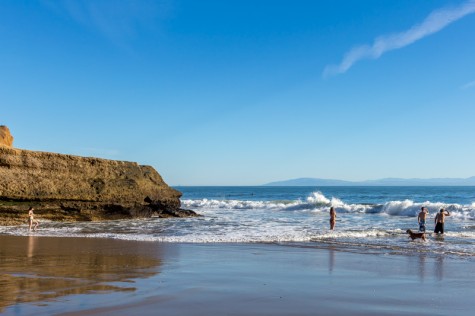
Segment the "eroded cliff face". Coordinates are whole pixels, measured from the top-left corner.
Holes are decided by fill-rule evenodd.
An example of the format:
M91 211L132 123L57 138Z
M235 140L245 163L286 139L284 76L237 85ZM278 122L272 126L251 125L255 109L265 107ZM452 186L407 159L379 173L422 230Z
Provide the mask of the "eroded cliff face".
M10 135L10 131L7 126L1 125L0 126L0 146L12 147L13 145L13 138L11 134Z
M0 203L0 211L4 216L9 209L12 213L12 217L16 216L15 211L25 210L29 205L35 207L38 214L49 215L51 219L86 220L117 218L148 217L155 214L161 217L180 216L194 216L193 212L180 210L180 201L181 193L167 185L155 169L149 166L142 166L132 162L128 162L33 151L10 148L6 146L0 146Z

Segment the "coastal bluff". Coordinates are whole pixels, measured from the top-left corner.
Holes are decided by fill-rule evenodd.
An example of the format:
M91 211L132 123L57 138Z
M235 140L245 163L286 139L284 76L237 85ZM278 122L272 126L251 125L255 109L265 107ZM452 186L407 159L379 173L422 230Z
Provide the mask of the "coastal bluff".
M14 140L7 126L1 125L0 126L0 146L12 147L13 141Z
M33 151L13 148L4 144L0 144L0 224L6 225L24 223L28 207L34 207L37 215L41 219L76 221L83 221L145 217L181 217L198 216L194 211L180 209L180 192L168 186L157 171L152 166L143 166L133 162L119 161L54 153Z

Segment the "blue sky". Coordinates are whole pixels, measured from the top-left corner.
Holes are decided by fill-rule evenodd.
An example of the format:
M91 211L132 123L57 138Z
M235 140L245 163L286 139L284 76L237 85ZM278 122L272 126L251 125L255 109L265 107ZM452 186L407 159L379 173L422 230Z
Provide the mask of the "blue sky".
M9 126L18 148L131 161L154 166L170 185L257 185L273 181L302 177L360 180L390 177L467 177L475 175L475 124L475 1L354 0L288 1L186 1L54 0L32 1L4 0L0 2L0 124Z

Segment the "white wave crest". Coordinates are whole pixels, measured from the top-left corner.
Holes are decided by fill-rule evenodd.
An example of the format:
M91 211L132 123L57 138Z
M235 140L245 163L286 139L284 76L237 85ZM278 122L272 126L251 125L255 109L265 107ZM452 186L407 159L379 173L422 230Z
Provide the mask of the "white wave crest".
M290 207L292 207L303 204L299 201L259 201L237 200L214 200L203 199L199 200L183 200L182 204L185 208L206 209L229 209L233 210L252 209L284 209Z
M314 192L308 197L307 198L307 203L315 205L323 205L327 206L331 205L331 200L327 198L320 192Z

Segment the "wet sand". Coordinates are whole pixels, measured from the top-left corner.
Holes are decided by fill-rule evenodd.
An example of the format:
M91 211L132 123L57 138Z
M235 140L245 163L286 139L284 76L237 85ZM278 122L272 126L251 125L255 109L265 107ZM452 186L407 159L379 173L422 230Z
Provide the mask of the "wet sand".
M330 246L321 247L317 244L293 245L259 244L180 244L83 238L24 237L0 236L0 313L7 315L253 315L402 315L472 315L475 274L475 260L471 257L447 257L424 254L398 255L360 253Z

